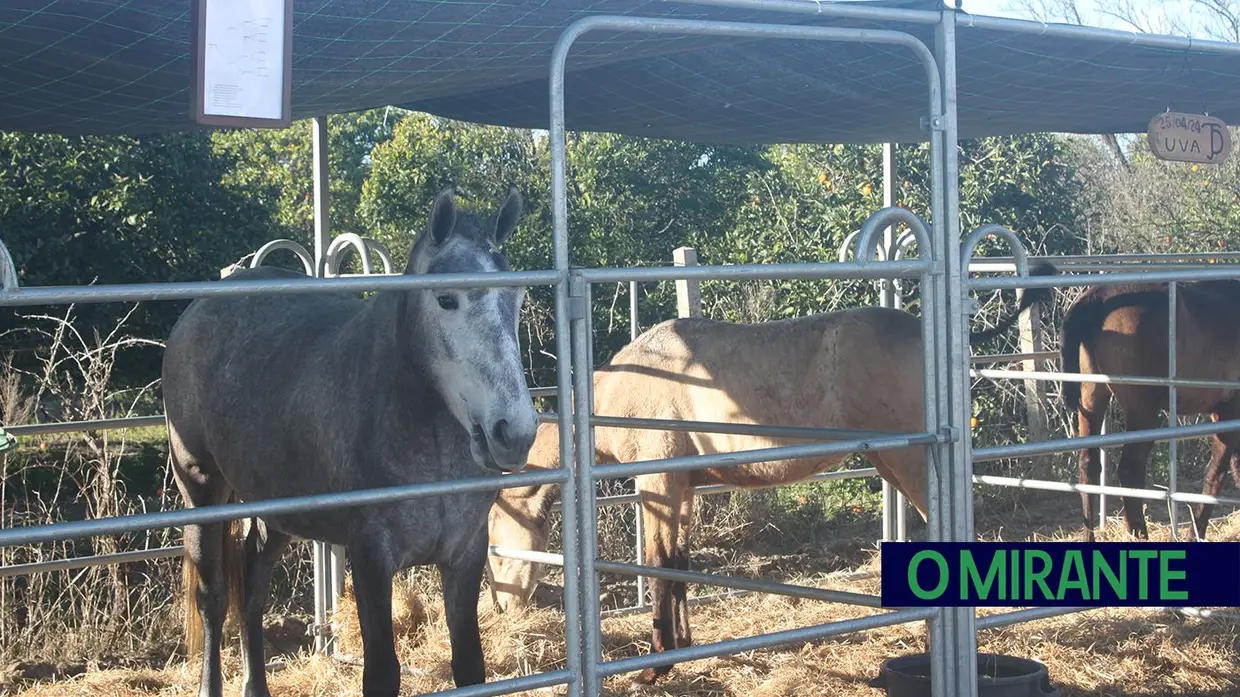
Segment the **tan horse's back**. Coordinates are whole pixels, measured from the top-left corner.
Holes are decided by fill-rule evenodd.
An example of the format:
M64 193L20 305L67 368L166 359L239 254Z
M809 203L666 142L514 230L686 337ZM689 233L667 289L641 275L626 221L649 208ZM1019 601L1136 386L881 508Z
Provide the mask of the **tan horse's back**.
M595 408L598 415L904 432L924 430L920 320L907 312L874 307L757 324L736 324L697 318L672 319L654 327L626 347L595 373ZM595 428L600 454L622 461L745 450L806 443L803 439L609 428ZM845 456L774 462L711 469L695 473L693 484L718 483L754 486L798 480L838 464Z

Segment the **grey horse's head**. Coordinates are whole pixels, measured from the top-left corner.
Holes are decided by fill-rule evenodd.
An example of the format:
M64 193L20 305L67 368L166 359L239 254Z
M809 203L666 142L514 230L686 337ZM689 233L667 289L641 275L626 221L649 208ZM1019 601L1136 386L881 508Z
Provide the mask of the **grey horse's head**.
M463 288L420 289L409 293L406 310L411 338L421 350L418 360L455 418L471 433L471 454L479 465L498 471L514 471L523 468L537 428L537 416L527 385L519 352L518 318L525 295L524 287ZM513 232L522 213L522 198L514 187L496 213L485 219L456 206L452 187L439 193L433 204L428 226L413 247L405 273L418 274L502 272L510 269L500 248Z

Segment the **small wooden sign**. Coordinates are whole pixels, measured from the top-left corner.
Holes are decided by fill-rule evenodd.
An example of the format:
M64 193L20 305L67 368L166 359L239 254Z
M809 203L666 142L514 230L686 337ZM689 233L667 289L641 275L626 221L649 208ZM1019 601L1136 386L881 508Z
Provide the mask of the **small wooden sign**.
M1148 143L1154 155L1163 160L1204 164L1218 164L1226 160L1230 153L1231 145L1230 133L1225 123L1220 119L1210 116L1172 112L1167 112L1154 117L1150 122L1147 134Z
M192 14L191 45L193 61L193 89L191 116L198 124L231 127L287 128L291 123L291 97L293 0L195 0Z

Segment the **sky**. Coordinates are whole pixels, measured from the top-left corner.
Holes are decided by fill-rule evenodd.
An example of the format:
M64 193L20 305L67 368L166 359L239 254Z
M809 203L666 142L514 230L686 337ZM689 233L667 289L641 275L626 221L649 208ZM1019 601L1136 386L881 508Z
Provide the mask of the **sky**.
M1195 3L1191 0L1130 0L1130 4L1140 12L1145 13L1156 22L1168 16L1180 19L1192 19L1200 14L1200 10L1194 7ZM954 0L955 4L961 5L968 13L1021 19L1035 19L1023 9L1019 0ZM1078 6L1087 25L1131 31L1134 27L1107 14L1102 8L1115 5L1114 1L1078 0ZM949 4L953 4L953 0L949 0Z

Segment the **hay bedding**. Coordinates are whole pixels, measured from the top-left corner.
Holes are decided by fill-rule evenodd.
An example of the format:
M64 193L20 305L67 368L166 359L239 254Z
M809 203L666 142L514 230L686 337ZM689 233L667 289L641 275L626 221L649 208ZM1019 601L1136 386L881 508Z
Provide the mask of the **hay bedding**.
M1047 664L1064 697L1139 695L1240 695L1240 620L1203 619L1117 608L1104 609L979 633L980 650L1034 658ZM664 683L651 687L633 685L628 674L605 680L604 694L651 697L880 697L884 693L867 685L883 658L924 651L924 625L917 624L872 631L801 645L679 664ZM498 615L485 591L480 610L490 680L564 668L562 615L547 608ZM403 694L411 695L451 688L449 649L441 602L434 590L399 579L394 592L396 634L402 663L410 669L402 678ZM753 594L693 608L692 619L696 644L872 614L869 609ZM141 697L196 694L197 663L174 664L162 670L90 670L72 679L10 687L6 693L26 697ZM269 675L273 695L292 697L340 697L360 695L361 668L318 656L302 654L284 657L285 666ZM608 659L637 655L648 650L649 615L639 614L605 619L602 631ZM337 622L343 650L361 654L351 595L345 595ZM797 580L808 585L878 592L878 579L837 583L820 575ZM1240 512L1218 520L1211 533L1214 540L1240 540ZM227 695L239 693L240 662L234 646L226 654ZM1151 526L1151 539L1167 539L1167 527ZM1120 526L1110 526L1103 537L1118 540ZM862 569L877 570L877 554ZM545 690L521 694L554 694Z

